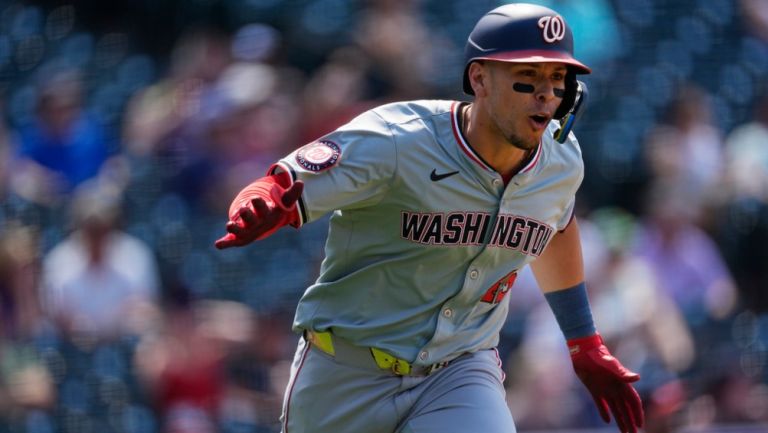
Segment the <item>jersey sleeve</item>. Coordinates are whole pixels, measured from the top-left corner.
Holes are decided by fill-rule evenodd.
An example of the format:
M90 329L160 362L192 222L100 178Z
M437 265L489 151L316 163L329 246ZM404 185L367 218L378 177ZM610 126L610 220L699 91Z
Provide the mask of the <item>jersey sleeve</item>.
M557 223L556 230L559 232L565 230L573 218L575 206L575 195L566 206L565 211L560 219Z
M304 191L298 203L302 224L315 220L332 211L361 208L372 205L380 201L388 190L396 170L396 152L394 140L388 124L375 111L367 111L333 132L297 149L282 159L270 169L270 173L285 171L290 173L293 181L300 180L304 182Z
M576 194L584 178L584 165L579 143L573 132L570 132L566 141L561 144L553 142L555 147L558 151L559 156L562 160L562 166L567 167L570 171L570 178L571 192L564 200L563 211L559 219L556 224L556 230L561 231L565 230L573 218L575 210Z

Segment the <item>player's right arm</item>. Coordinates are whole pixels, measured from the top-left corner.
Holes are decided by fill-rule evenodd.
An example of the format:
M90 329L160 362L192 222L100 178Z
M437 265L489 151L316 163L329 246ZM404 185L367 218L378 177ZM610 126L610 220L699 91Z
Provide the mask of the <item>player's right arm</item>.
M288 225L298 228L305 223L314 220L331 211L361 208L377 203L389 189L395 172L396 156L394 141L388 124L376 112L368 111L335 131L296 150L272 166L267 176L257 179L239 193L230 206L225 235L216 241L215 246L220 249L244 245L267 237L282 227Z

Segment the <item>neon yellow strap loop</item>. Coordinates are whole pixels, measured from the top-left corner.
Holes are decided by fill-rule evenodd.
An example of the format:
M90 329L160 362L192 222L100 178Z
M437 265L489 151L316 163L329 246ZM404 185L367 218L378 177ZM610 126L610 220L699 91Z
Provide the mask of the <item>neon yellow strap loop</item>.
M330 355L335 355L335 351L332 340L332 336L330 332L320 332L308 331L307 333L309 341L322 351Z
M406 361L395 357L380 350L375 348L370 348L371 352L377 365L384 370L390 370L397 375L408 375L411 371L411 365Z

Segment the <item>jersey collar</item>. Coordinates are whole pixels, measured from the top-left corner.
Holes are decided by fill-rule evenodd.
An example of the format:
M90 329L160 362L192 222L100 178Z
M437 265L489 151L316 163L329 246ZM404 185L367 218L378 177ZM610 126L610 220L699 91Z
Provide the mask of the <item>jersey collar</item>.
M454 101L451 107L451 121L453 133L456 141L461 149L469 159L482 168L490 172L495 172L495 170L486 163L483 160L469 145L464 138L464 137L460 130L458 116L459 110L461 103L457 101Z
M474 150L467 142L460 130L458 115L461 103L457 101L454 101L451 107L451 121L454 137L460 148L474 163L486 170L495 173L495 170L486 163ZM541 140L535 150L535 153L526 166L521 169L518 173L526 173L533 169L539 161L542 151L542 143Z
M528 172L533 169L536 165L539 159L542 152L542 140L540 140L535 150L535 153L526 166L521 169L519 173L524 173Z

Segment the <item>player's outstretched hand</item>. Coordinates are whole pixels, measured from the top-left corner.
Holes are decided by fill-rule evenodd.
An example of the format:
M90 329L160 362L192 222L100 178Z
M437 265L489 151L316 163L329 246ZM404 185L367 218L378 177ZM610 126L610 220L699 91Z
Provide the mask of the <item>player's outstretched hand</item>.
M623 433L637 433L637 428L642 427L644 420L644 414L640 397L631 384L639 380L639 375L627 369L614 357L610 353L599 334L588 337L568 340L571 357L576 374L584 384L592 396L602 418L606 423L610 422L610 411L615 419L619 429Z
M291 213L295 211L295 205L302 193L304 185L302 181L297 181L285 190L278 184L272 185L270 192L270 200L266 200L260 196L254 197L245 205L241 206L226 224L226 234L215 242L215 248L222 249L247 245L255 240L264 238L283 226L289 218Z

